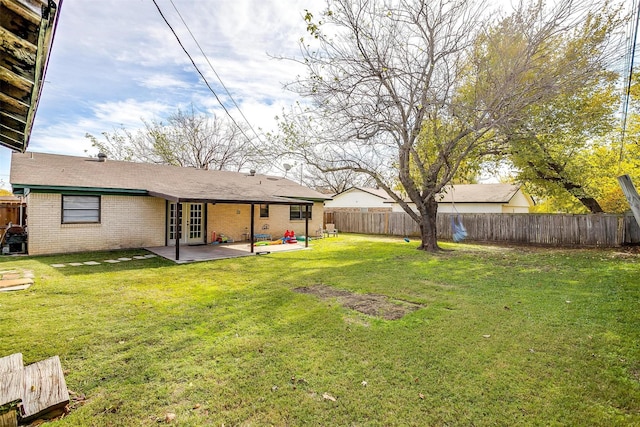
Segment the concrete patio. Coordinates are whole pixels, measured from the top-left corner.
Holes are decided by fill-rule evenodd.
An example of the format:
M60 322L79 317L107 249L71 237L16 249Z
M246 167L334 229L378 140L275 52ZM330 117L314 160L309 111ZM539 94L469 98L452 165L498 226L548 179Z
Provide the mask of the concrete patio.
M250 243L244 242L242 243L237 243L210 245L199 245L193 246L181 245L179 249L180 253L180 259L176 261L176 251L174 246L148 247L145 249L162 257L173 261L177 263L184 263L233 258L281 252L301 250L306 249L303 243L273 245L259 246L254 246L254 252L251 253Z

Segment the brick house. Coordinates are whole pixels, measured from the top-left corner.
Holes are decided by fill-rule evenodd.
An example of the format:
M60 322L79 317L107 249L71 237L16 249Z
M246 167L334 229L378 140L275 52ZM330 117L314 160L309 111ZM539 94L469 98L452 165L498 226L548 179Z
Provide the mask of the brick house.
M28 253L32 255L160 246L176 246L178 255L180 245L200 245L209 243L221 235L236 241L255 239L255 234L268 234L276 238L283 235L286 230L292 230L298 235L310 235L322 227L323 204L329 197L284 178L253 173L202 170L191 168L108 160L104 157L92 158L28 152L12 154L10 181L14 194L24 195L27 205Z

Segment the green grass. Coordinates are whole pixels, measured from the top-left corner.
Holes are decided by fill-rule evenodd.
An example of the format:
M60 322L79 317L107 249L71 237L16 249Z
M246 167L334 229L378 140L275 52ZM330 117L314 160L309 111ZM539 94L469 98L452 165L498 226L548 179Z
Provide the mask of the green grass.
M451 251L433 255L415 250L416 242L354 235L312 242L313 250L181 265L156 258L116 264L55 268L51 264L126 256L143 251L40 257L0 257L0 269L21 268L34 270L37 282L27 291L0 293L0 356L22 351L26 364L59 354L69 389L88 399L55 425L84 426L158 425L168 413L175 413L177 425L291 425L439 425L550 425L595 426L640 425L640 257L611 250L572 250L519 248L442 244ZM336 301L293 292L293 288L321 284L359 293L374 293L425 305L397 321L381 320L344 308ZM327 392L335 401L322 397Z

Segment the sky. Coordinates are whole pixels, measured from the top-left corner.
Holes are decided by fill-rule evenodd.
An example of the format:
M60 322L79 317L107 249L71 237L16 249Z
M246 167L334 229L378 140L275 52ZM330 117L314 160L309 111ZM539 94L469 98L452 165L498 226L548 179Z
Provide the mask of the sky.
M83 156L98 155L85 135L89 133L101 139L103 132L111 132L122 127L132 131L142 126L142 120L162 120L179 109L186 110L194 106L197 113L226 115L214 96L205 85L151 0L63 0L58 24L28 149L30 151ZM299 100L295 94L284 89L284 84L292 81L305 70L293 61L276 60L274 56L299 57L299 38L308 36L303 16L307 8L316 15L325 5L324 0L155 0L198 66L237 122L243 122L243 114L255 130L275 130L275 117ZM9 189L10 150L0 146L0 187ZM242 114L233 105L208 64L207 58L241 110ZM202 55L175 9L179 12L207 56ZM497 0L505 6L514 0Z
M225 115L213 94L208 89L151 0L63 0L59 20L28 148L29 151L82 156L96 155L97 151L84 135L88 133L100 138L102 132L109 132L122 127L132 130L142 126L142 120L163 119L180 109L190 109L192 104L198 113ZM236 121L242 122L244 114L254 129L274 130L276 116L296 102L297 96L282 86L305 71L291 61L276 60L273 56L299 57L298 40L305 35L306 27L303 17L305 9L314 10L325 4L319 0L172 0L156 0L160 8L207 79ZM0 187L9 188L10 150L0 146ZM239 107L242 114L233 105L207 62L207 58ZM177 13L176 8L206 55L202 54Z

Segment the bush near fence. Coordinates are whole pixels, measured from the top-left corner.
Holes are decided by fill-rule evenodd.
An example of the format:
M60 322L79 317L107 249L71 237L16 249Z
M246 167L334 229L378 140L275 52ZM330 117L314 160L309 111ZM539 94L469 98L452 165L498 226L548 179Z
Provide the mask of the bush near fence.
M441 213L437 217L438 240L451 240L452 234L451 219L458 215L468 232L467 240L474 241L542 245L615 247L630 244L640 244L640 228L632 215L596 214L578 215L566 214L450 214ZM327 212L324 221L334 223L341 232L403 236L420 236L419 227L408 214L395 212L374 213L366 212Z

